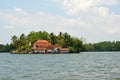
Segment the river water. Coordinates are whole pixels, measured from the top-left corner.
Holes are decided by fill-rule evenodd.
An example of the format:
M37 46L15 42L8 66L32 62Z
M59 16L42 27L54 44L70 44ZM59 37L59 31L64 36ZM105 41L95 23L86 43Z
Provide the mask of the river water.
M120 52L82 52L79 54L14 54L4 53L0 53L0 80L120 80Z

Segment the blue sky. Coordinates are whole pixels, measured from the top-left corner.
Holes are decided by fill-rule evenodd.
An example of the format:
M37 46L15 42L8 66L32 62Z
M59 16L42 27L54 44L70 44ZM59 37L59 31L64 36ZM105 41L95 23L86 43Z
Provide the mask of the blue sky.
M81 37L85 38L87 42L92 42L92 43L96 42L105 41L116 41L120 40L120 36L119 38L120 32L120 9L119 11L120 5L120 0L0 0L0 44L4 44L12 42L11 41L11 36L14 35L18 35L18 36L23 33L27 34L26 35L31 31L37 31L41 30L42 31L44 30L48 32L53 32L56 34L57 34L61 31L63 32L67 32L73 36L75 36L81 38Z

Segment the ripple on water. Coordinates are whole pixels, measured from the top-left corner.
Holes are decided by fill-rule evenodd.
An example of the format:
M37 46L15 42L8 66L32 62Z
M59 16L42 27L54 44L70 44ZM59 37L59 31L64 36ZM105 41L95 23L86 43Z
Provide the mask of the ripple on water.
M68 54L50 55L39 55L41 54L35 55L18 55L4 54L0 54L0 80L120 80L120 63L119 65L120 59L120 53L81 53L79 54Z
M1 77L0 80L16 80L10 77Z

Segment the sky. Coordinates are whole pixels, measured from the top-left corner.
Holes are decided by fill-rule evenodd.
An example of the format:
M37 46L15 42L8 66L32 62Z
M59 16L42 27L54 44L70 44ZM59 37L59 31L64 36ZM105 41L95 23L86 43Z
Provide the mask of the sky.
M120 0L0 0L0 44L4 44L12 42L11 41L11 36L16 35L18 36L23 33L27 35L29 32L34 31L42 31L53 32L56 34L58 34L60 32L66 32L73 36L80 38L82 37L89 43L94 43L104 41L120 41Z

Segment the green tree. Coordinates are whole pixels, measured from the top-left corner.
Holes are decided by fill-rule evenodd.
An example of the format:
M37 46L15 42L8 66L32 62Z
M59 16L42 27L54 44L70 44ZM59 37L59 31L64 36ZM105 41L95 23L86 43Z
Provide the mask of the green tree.
M18 50L21 52L21 51L25 51L26 50L26 46L24 45L28 44L26 42L26 38L25 34L21 34L19 40L19 45L20 45Z
M11 49L9 44L3 45L4 44L0 44L0 52L10 52Z
M39 39L39 34L36 32L33 31L31 32L27 35L28 44L29 43L33 44L35 41Z
M4 52L5 50L5 46L2 44L0 44L0 52Z
M60 31L57 37L57 44L61 46L62 47L64 47L65 42L64 39L62 31L61 33Z
M49 40L49 33L45 31L41 32L43 31L40 31L38 32L39 36L38 34L38 39L47 40Z
M115 50L116 51L120 51L120 41L116 41L115 46L114 44Z
M84 48L83 51L95 51L94 45L90 43L88 44L84 44L83 47Z
M19 48L17 47L21 46L19 44L19 40L17 36L16 35L12 36L12 37L11 41L12 39L12 44L15 50Z
M64 42L65 42L63 46L64 47L68 47L73 45L73 40L70 35L66 32L63 34Z
M54 33L50 33L49 38L50 36L50 41L53 45L57 43L57 38L55 34Z
M83 50L83 43L80 39L76 38L74 38L73 46L75 50L75 52L79 52Z

